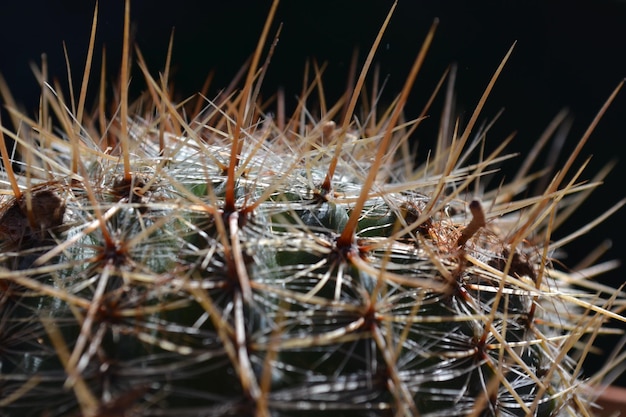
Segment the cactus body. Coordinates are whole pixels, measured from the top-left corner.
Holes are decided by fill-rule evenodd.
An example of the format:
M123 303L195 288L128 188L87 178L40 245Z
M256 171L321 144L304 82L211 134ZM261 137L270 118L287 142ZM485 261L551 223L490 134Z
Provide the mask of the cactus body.
M573 355L595 336L619 300L604 301L605 292L569 288L573 276L556 270L549 259L551 225L562 209L577 204L586 186L558 180L542 195L515 202L512 197L525 190L529 180L523 179L473 197L469 188L508 157L499 150L471 164L463 163L484 138L468 142L470 129L433 155L426 167L413 167L406 151L410 131L420 120L397 124L403 101L395 102L383 120L363 126L357 123L336 127L326 114L310 128L296 116L288 128L247 114L256 69L253 64L243 91L188 121L146 71L157 116L117 114L98 132L96 119L77 127L59 95L43 96L65 130L61 135L41 121L22 120L29 128L14 134L3 128L22 147L27 175L6 177L14 192L2 201L0 273L0 384L2 416L76 415L293 416L472 415L476 416L585 415L593 411Z

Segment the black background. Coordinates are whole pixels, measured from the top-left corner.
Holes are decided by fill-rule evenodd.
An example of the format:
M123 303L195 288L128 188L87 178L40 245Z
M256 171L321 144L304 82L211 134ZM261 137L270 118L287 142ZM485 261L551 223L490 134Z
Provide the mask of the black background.
M518 41L514 52L487 103L480 120L489 121L502 107L506 110L487 139L496 145L510 132L518 132L511 149L522 153L531 146L556 113L566 107L574 119L570 137L561 159L571 150L613 89L626 74L626 2L602 0L574 1L419 1L400 0L376 59L384 76L389 76L385 90L388 98L398 93L410 66L435 16L440 19L435 39L408 106L408 115L417 116L435 83L449 64L458 64L457 107L465 121L503 56L514 41ZM216 71L212 94L226 85L254 49L271 2L267 1L157 1L135 0L132 5L133 34L154 73L163 68L170 32L175 27L172 79L181 98L198 91L210 69ZM300 91L306 58L328 63L324 84L330 101L344 91L351 56L356 47L364 58L392 2L388 1L310 1L284 0L279 7L274 27L283 22L281 37L264 84L267 97L280 85L292 99ZM40 63L40 54L46 51L52 77L66 81L62 41L66 43L74 77L81 79L94 6L94 1L65 0L3 1L0 7L0 69L18 102L31 114L35 114L39 90L28 63ZM579 157L594 156L584 178L589 178L609 160L618 159L618 166L573 219L556 235L556 239L580 227L626 196L626 149L626 91L620 93ZM114 81L120 62L124 0L101 0L94 71L99 78L99 50L106 44L109 79ZM604 259L624 259L626 210L622 210L579 241L568 246L566 264L572 265L605 239L611 239L614 245ZM432 121L427 121L416 136L422 162L434 139L440 108L434 108ZM617 287L626 281L624 266L604 276L602 281ZM134 92L141 90L140 72L134 67ZM587 363L588 370L599 365L598 359ZM502 172L510 176L514 170Z

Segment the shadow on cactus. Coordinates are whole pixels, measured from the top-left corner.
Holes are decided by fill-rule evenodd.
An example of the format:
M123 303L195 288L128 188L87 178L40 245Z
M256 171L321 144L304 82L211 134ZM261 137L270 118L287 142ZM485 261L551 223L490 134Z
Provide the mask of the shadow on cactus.
M555 268L550 256L570 239L552 242L551 233L592 191L607 172L588 182L572 167L582 147L620 87L611 95L570 158L537 196L526 190L543 176L529 171L542 147L553 137L562 118L556 120L536 146L513 181L490 190L481 185L512 157L504 153L508 138L490 154L482 151L486 133L475 126L485 101L510 52L497 70L466 127L445 119L437 147L423 166L414 166L408 140L431 106L415 119L405 119L402 111L435 32L433 24L396 101L382 109L361 100L370 64L394 9L389 13L351 90L338 104L315 115L305 107L321 84L319 68L292 116L268 117L256 98L272 52L262 61L277 3L273 5L241 89L227 91L212 101L201 96L195 114L169 98L167 70L157 78L149 73L138 51L137 63L149 86L139 106L128 102L130 2L126 3L123 64L114 106L106 105L104 83L100 90L100 104L92 114L84 110L97 19L95 14L87 65L78 97L66 96L47 82L45 65L37 76L42 88L40 112L35 119L16 111L8 90L3 92L16 131L2 127L0 139L6 188L0 219L0 393L1 416L308 416L547 416L594 415L594 391L622 357L618 354L598 375L582 381L580 365L599 333L615 332L604 324L621 316L626 294L594 283L592 276L615 265L611 262L568 273ZM434 98L445 83L453 89L454 71L448 72L433 92ZM15 141L19 157L5 145L6 137Z

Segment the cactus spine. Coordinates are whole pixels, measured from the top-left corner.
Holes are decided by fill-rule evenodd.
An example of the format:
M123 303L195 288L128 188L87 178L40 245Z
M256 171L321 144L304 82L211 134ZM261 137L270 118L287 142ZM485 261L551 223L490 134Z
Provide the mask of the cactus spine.
M273 121L255 101L266 66L260 62L277 2L273 5L241 90L189 117L167 94L167 76L157 81L138 58L149 89L141 105L128 103L130 4L127 0L123 64L116 111L109 115L102 104L91 117L84 112L87 69L77 108L39 74L44 93L38 120L13 112L19 131L0 130L6 191L0 218L0 406L0 416L79 415L277 416L304 415L357 416L522 416L593 415L589 384L579 379L580 362L610 318L619 320L625 294L584 279L592 270L571 274L556 269L549 256L565 242L551 242L551 232L598 182L583 183L580 171L566 177L595 123L543 194L515 200L535 177L524 172L510 183L489 191L475 185L511 156L504 154L505 144L469 163L486 138L474 129L480 110L508 55L497 70L468 125L443 139L424 166L414 166L407 141L422 119L403 120L403 108L435 31L432 27L398 98L377 120L375 110L361 114L355 111L371 60L394 9L388 15L340 119L338 104L316 119L301 105L288 122ZM9 136L21 150L22 159L13 158L4 143ZM320 81L318 76L301 100L304 104Z

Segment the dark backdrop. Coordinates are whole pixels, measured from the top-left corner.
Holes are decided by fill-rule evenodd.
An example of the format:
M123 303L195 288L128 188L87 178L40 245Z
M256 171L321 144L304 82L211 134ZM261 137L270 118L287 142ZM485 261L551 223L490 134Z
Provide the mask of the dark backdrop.
M436 37L409 104L408 113L416 116L439 76L450 63L458 63L457 103L462 115L472 110L498 63L515 40L518 44L483 112L482 121L490 120L502 107L506 109L489 137L494 144L513 131L518 132L511 149L522 152L528 149L559 110L569 108L574 121L567 150L573 146L615 86L626 74L626 1L593 0L581 1L478 1L442 0L437 2L401 0L377 56L384 76L388 76L386 91L388 98L397 93L434 17L441 19ZM198 91L210 69L216 69L213 94L226 85L255 47L270 1L160 1L135 0L132 5L132 22L136 40L153 70L162 69L172 26L176 28L172 77L179 95L186 96ZM285 24L265 84L266 96L282 85L290 98L300 91L305 60L310 57L329 64L324 83L331 100L343 91L352 52L358 48L361 58L366 54L391 4L389 0L315 1L285 0L279 7L276 21ZM39 89L29 68L29 62L39 62L41 53L47 52L51 75L65 81L65 66L61 41L65 41L75 78L81 77L94 4L91 0L32 0L3 2L0 6L0 69L18 100L28 112L35 113ZM625 133L626 91L620 94L583 151L583 156L594 155L586 178L611 159L618 159L618 165L603 186L557 237L580 227L626 195ZM122 35L123 0L101 0L96 50L106 44L109 75L117 75ZM625 209L568 248L570 266L605 239L611 239L614 245L604 259L624 259ZM436 116L418 133L421 157L431 145L437 122ZM604 276L603 281L617 286L626 281L625 267ZM136 89L141 88L139 71L135 71ZM586 367L599 366L593 360Z

